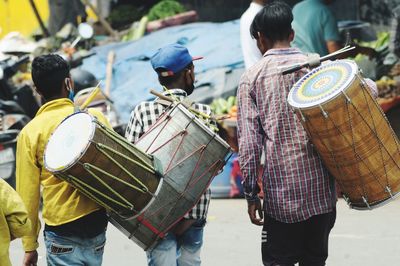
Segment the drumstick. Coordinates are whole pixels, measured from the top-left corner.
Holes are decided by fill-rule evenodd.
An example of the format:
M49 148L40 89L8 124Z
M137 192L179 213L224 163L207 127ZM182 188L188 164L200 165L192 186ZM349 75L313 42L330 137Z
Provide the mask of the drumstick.
M80 107L80 110L83 110L87 108L87 107L92 101L95 97L100 91L100 87L99 87L101 83L101 81L100 81L95 88L88 97L85 101Z
M113 70L113 65L115 58L115 53L113 50L108 53L106 72L106 80L105 91L105 95L108 97L110 97L111 84L112 80Z
M301 69L305 67L314 66L309 62L303 62L305 63L297 64L287 67L285 66L281 68L281 72L283 76L284 75L292 73ZM338 56L339 55L349 51L355 49L355 47L346 46L346 47L332 53L319 58L319 64L324 61L329 60ZM313 63L315 63L314 60Z
M191 111L207 119L218 120L222 120L227 119L231 117L230 115L222 115L218 116L212 115L211 116L195 109L183 102L179 102L185 107ZM158 97L163 100L165 100L171 102L171 103L176 102L173 98L166 96L152 89L151 88L150 93Z

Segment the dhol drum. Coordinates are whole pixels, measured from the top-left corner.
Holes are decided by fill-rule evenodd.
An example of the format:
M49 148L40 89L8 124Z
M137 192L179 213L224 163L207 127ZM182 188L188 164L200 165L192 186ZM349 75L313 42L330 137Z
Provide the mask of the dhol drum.
M65 119L55 130L49 140L44 153L44 161L46 169L58 177L68 182L75 187L82 193L108 210L124 217L133 217L143 211L155 198L162 185L162 179L159 173L162 169L156 158L141 151L128 142L123 138L97 121L94 117L82 112L73 114Z
M295 84L288 95L288 103L292 106L329 171L336 178L344 197L352 208L361 210L375 208L385 203L390 199L399 194L400 188L400 148L398 140L379 105L371 93L356 64L349 60L338 60L321 66L308 73Z
M125 219L117 215L111 215L110 221L141 247L146 250L152 247L194 206L205 191L216 174L224 165L227 158L231 153L229 145L184 107L179 103L161 116L157 121L134 145L145 152L153 155L160 159L164 178L163 185L153 203L140 215L131 219Z

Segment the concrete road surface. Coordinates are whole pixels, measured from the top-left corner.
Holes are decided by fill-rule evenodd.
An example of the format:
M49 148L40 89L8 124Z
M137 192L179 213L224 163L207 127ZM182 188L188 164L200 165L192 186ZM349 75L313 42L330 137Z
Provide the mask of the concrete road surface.
M349 209L343 200L338 200L338 213L336 223L331 235L329 247L330 256L327 261L327 266L373 266L400 265L400 200L395 200L384 206L372 211L358 211ZM213 199L210 206L208 221L205 232L202 254L202 265L209 266L261 266L260 241L261 228L250 224L246 210L246 202L241 199ZM107 234L107 244L105 249L103 265L108 266L146 265L145 253L136 244L129 240L110 224ZM23 253L20 240L16 240L11 244L10 254L13 265L21 265ZM40 256L38 265L45 265L45 253L43 247L43 238L41 238L39 251Z

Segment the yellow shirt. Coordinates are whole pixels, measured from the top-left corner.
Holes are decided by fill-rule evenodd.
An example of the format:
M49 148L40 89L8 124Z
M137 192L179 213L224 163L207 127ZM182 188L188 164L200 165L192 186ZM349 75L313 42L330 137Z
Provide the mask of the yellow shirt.
M43 156L45 147L51 134L55 129L66 117L74 112L74 107L73 102L66 98L51 101L42 106L37 113L34 119L23 128L18 137L17 146L16 170L17 190L26 205L30 219L32 223L32 230L28 235L22 239L25 252L37 249L38 245L37 241L40 228L39 214L40 186L42 188L43 205L42 214L45 223L52 226L61 225L78 219L96 210L100 209L100 206L80 193L66 182L56 177L44 168ZM109 127L111 127L102 113L94 109L89 109L89 113L93 115L102 123Z
M0 178L0 265L5 266L11 266L11 263L9 259L9 245L12 238L18 238L23 236L29 233L31 229L31 224L25 207L21 198L12 187L7 184L4 180Z

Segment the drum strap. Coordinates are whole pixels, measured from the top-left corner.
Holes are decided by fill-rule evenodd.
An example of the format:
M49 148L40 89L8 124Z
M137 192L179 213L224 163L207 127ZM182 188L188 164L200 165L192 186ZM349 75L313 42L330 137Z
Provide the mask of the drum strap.
M154 101L157 103L167 107L171 105L172 103L169 101L158 98ZM182 102L184 105L191 106L195 103L194 102L189 100L190 99L185 98Z
M166 100L164 100L159 98L155 100L155 102L166 107L170 106L172 103Z

